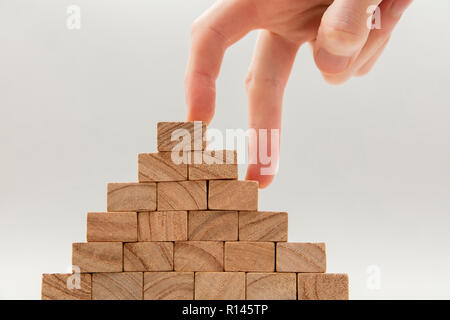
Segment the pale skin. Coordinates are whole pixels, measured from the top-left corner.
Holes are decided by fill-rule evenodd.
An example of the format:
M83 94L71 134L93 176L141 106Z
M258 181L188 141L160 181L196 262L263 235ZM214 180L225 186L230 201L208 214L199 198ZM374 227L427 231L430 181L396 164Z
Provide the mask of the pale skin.
M327 82L333 84L343 83L353 77L367 74L373 67L385 48L396 25L404 12L414 0L219 0L193 23L191 34L191 46L185 80L186 98L188 109L187 119L210 122L214 116L216 91L215 85L226 49L241 39L249 32L256 29L260 30L253 58L245 81L248 97L249 128L257 129L281 129L282 102L285 88L298 50L302 45L307 43L311 45L316 65ZM259 181L260 188L266 188L273 180L275 175L261 175L261 164L252 164L248 166L246 179ZM367 27L368 14L367 9L371 6L379 6L381 14L381 29L371 29ZM279 152L270 156L278 164Z

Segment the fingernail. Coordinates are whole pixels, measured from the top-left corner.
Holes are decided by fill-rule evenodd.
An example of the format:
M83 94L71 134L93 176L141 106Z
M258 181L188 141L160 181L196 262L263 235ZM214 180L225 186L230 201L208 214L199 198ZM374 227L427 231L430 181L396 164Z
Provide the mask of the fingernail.
M410 5L413 2L410 0L396 0L398 1L394 1L391 7L391 13L394 17L399 18L402 16L402 15Z
M348 67L352 57L338 56L330 53L324 49L319 49L319 50L316 56L316 61L318 66L320 70L326 73L335 74L345 71Z

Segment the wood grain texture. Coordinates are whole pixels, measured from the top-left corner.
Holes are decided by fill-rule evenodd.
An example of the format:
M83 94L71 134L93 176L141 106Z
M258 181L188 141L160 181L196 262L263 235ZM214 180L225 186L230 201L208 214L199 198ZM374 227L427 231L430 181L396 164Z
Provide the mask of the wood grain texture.
M297 300L297 275L294 273L247 273L247 279L246 283L247 287L246 292L246 300Z
M87 215L87 241L90 242L105 242L103 241L112 242L118 241L121 242L130 242L137 241L137 214L134 212L112 212L108 213L98 212L89 212Z
M140 211L156 211L156 183L108 183L107 202L107 212Z
M225 251L224 267L225 271L261 272L273 272L275 269L275 244L272 242L254 242L240 241L238 242L225 242Z
M158 183L158 211L185 210L205 210L207 207L207 194L206 181L183 181L181 182L162 182Z
M175 271L223 271L223 242L217 241L186 241L182 242L175 242L174 257L174 263Z
M187 240L187 211L157 211L155 212L142 212L138 213L138 241L180 241Z
M90 242L86 243L73 243L72 248L72 265L80 267L80 272L84 273L99 272L121 272L123 269L123 246L121 242Z
M189 240L227 240L229 241L238 240L238 211L189 211L188 220Z
M188 164L189 180L206 180L229 179L238 180L238 173L237 154L235 150L207 150L205 151L197 151L191 152L189 166Z
M146 272L144 275L144 300L194 300L194 272Z
M143 153L138 155L138 176L139 182L149 182L172 181L182 181L187 180L188 175L187 162L178 164L172 161L172 152L160 152L158 153Z
M92 300L143 300L143 273L137 272L123 272L121 273L94 273L92 277Z
M349 300L349 280L347 274L306 274L299 273L298 276L298 300Z
M124 271L173 271L173 242L138 242L136 243L128 243L124 244Z
M288 214L285 212L266 212L242 211L239 214L239 240L244 241L269 241L282 242L288 240Z
M42 281L41 300L91 300L92 287L90 274L42 274ZM74 278L79 276L79 282ZM74 285L79 284L78 288Z
M209 184L208 209L215 210L234 210L253 211L257 211L258 205L258 182L252 181L217 180L211 180Z
M276 258L276 270L279 272L291 272L314 273L322 273L326 271L326 248L325 243L277 243Z
M195 300L245 300L245 273L241 272L195 272Z
M180 146L180 149L185 150L204 150L206 147L206 141L205 137L206 133L206 122L159 122L157 125L157 145L158 151L173 151L175 147ZM174 133L174 138L179 138L178 140L172 141L172 133Z

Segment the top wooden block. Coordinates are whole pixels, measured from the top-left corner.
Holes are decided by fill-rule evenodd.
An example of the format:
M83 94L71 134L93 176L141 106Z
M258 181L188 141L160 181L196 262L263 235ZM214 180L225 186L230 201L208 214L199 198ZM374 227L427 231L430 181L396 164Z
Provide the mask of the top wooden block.
M232 210L253 211L257 211L258 203L258 182L254 181L217 180L209 180L208 209L213 210Z
M206 146L206 141L205 137L206 131L206 122L194 121L196 122L159 122L157 125L157 145L158 151L174 151L174 147L180 150L188 150L192 151L197 150L204 150Z
M151 182L174 181L180 181L187 180L187 164L182 162L177 164L172 158L172 152L160 152L158 153L144 153L138 155L138 176L139 182Z
M107 212L115 212L155 211L156 209L156 183L108 183L107 202Z

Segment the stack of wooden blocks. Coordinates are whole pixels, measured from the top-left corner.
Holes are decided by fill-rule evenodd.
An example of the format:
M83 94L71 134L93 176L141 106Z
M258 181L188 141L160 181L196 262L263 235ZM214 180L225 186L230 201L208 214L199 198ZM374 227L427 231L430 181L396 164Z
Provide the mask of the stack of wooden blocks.
M235 151L205 151L205 127L202 123L201 141L195 141L194 122L158 122L158 153L138 154L138 169L139 183L108 183L107 202L107 212L89 212L87 218L87 243L73 243L72 264L80 271L78 287L69 289L68 282L74 274L43 274L42 299L54 299L111 300L115 299L150 300L265 300L348 299L348 276L344 274L326 274L326 255L324 243L287 243L288 229L288 217L286 212L258 212L258 183L253 181L238 181L238 169ZM176 141L171 141L172 133L178 129L186 129L191 135L193 148L184 154L191 158L185 163L175 164L171 156ZM224 163L215 163L213 158L222 158ZM200 161L192 161L197 156Z

